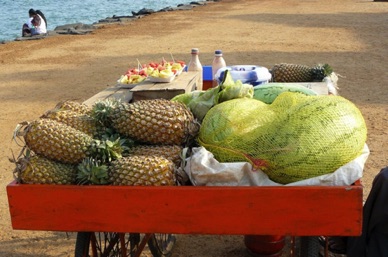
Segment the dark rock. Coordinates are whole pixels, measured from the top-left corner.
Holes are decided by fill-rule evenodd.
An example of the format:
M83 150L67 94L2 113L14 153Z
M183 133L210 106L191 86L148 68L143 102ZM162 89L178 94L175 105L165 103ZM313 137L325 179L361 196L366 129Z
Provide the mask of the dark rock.
M89 30L79 29L69 28L66 34L77 35L84 35L92 32L94 30Z
M166 7L164 8L159 10L158 12L165 12L177 10L174 8L170 7Z
M152 9L142 8L144 9L142 9L137 12L132 11L132 14L135 16L144 15L148 15L156 12Z
M55 31L62 30L66 30L70 28L73 28L77 26L81 26L83 24L81 23L75 23L73 24L67 24L58 26L53 30Z
M79 35L83 35L91 32L96 28L92 25L80 23L75 23L73 24L68 24L60 26L58 26L54 29L55 33L60 34L66 34Z
M47 37L47 34L40 34L42 35L38 35L23 37L19 37L14 40L16 41L22 41L35 40L39 40Z
M124 18L126 17L119 18L119 21L122 22L130 22L135 19L138 19L138 17L130 16L132 18Z
M112 19L113 18L118 18L116 19L126 18L131 19L135 19L138 17L132 16L126 16L128 15L123 16L119 16L113 15Z
M54 36L58 34L56 31L47 31L47 36Z
M92 30L96 28L92 25L80 23L75 23L73 24L69 24L58 26L53 30L56 31L66 31L70 29L81 30Z
M92 30L96 28L92 25L88 24L78 24L80 25L76 25L74 28L77 30Z
M192 5L203 5L207 4L203 1L193 1L189 3Z
M118 22L121 20L118 18L105 18L107 19L102 19L97 22L99 23L111 23Z
M177 6L176 10L190 10L194 7L191 5L185 5L181 4Z

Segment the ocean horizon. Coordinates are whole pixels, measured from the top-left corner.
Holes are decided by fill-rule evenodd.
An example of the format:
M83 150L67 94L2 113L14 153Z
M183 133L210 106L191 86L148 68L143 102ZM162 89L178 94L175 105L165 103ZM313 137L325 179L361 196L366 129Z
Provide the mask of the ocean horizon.
M129 1L119 0L107 0L103 1L89 0L78 1L74 0L65 0L60 2L47 0L41 0L37 2L29 0L0 0L0 14L2 18L2 29L0 32L0 42L5 41L11 41L21 36L22 25L29 19L28 13L29 9L42 10L48 22L47 30L53 30L58 26L76 23L90 24L97 23L99 20L115 16L131 16L133 12L137 12L144 8L150 9L157 11L169 7L176 7L180 4L189 4L193 0L133 0Z

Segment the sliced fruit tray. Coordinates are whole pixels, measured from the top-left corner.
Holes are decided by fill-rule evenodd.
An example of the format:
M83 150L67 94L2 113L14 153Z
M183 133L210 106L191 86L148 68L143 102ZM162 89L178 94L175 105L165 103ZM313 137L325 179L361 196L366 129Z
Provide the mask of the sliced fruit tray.
M117 82L120 85L131 85L135 86L147 80L158 83L165 83L172 82L175 78L177 76L183 71L185 67L185 63L183 61L175 62L168 62L164 60L160 63L152 62L148 64L139 65L137 68L131 68L127 70L125 74L121 75Z

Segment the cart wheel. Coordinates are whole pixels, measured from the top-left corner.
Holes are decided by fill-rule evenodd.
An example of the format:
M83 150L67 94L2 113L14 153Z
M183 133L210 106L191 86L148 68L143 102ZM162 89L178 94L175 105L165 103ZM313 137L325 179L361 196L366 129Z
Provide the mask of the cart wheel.
M77 235L75 250L75 257L96 257L100 256L119 257L132 257L136 253L140 240L140 234L128 233L117 233L95 232L78 232Z
M318 237L312 237L314 236L309 237L307 236L303 236L305 237L300 237L300 256L303 257L319 257L320 245L318 239Z
M85 257L89 256L89 245L91 234L92 233L86 232L81 232L77 233L77 234L75 250L75 257Z
M140 234L136 233L116 233L94 232L79 232L77 235L75 250L75 257L97 257L101 256L118 257L131 257L136 255L140 241ZM152 234L148 242L148 246L151 252L154 257L169 257L171 253L176 240L175 236L171 234Z
M153 234L149 240L148 242L148 246L150 250L154 257L167 257L171 256L174 245L175 245L176 239L175 235L171 234Z

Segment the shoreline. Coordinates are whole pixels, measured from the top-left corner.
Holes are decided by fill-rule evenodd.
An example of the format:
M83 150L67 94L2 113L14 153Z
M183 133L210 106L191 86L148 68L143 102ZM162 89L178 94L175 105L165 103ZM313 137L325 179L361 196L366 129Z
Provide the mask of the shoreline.
M12 40L1 40L0 44L4 44L15 41L21 41L38 40L43 39L49 37L63 35L83 35L88 34L92 32L102 26L115 24L122 23L128 23L133 21L155 13L161 12L182 11L186 10L190 10L198 6L202 6L211 3L219 2L223 0L204 0L200 1L193 1L188 4L179 4L175 7L168 6L156 11L152 9L147 8L143 8L136 12L132 11L132 15L124 15L108 17L101 19L91 24L77 23L65 24L56 26L53 30L48 30L46 34L32 36L26 37L17 37Z

